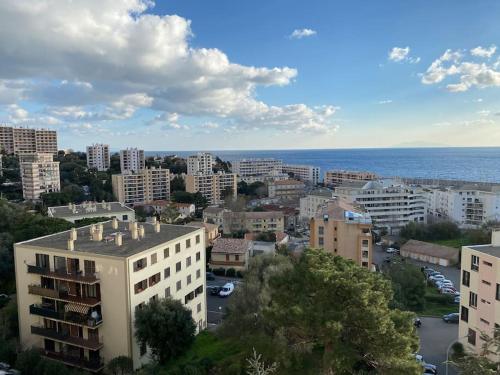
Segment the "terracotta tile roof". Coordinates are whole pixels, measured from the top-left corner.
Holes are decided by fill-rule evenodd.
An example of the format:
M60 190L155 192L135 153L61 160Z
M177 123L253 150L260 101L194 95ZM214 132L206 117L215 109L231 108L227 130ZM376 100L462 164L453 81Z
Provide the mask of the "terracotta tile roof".
M442 258L442 259L455 260L458 258L458 249L446 246L439 245L431 243L415 240L410 240L401 247L401 252L407 252Z
M215 241L213 246L212 253L229 254L244 254L248 252L250 244L250 242L244 239L226 238L220 238Z

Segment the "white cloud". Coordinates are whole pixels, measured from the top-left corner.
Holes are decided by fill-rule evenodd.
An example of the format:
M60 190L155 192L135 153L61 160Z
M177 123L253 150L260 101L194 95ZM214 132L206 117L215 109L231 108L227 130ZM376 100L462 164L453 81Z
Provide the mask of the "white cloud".
M391 99L386 99L388 100L382 100L377 103L381 104L389 104L393 102Z
M219 124L212 122L206 122L201 125L202 128L211 129L215 129L219 128Z
M297 75L297 70L287 67L255 67L233 63L221 50L190 46L192 35L190 20L175 15L158 16L147 9L155 5L149 0L77 0L71 1L5 0L0 2L0 103L16 104L21 98L46 107L47 115L65 121L108 121L129 119L135 115L138 109L145 108L164 113L222 119L238 126L255 121L254 126L272 126L279 129L300 130L312 121L321 129L333 126L330 118L314 108L300 104L278 107L270 106L256 99L256 90L261 86L284 86L290 84ZM297 37L315 35L314 29L298 30ZM299 117L291 121L289 113ZM15 85L23 88L15 90Z
M308 28L305 28L301 29L295 29L289 36L290 38L295 39L301 39L305 37L309 37L317 34L318 33L314 30Z
M491 111L489 110L481 110L477 112L478 115L484 117L486 117L490 115L491 113Z
M394 47L390 50L388 54L388 58L390 61L397 62L408 62L414 64L419 63L421 59L419 58L421 57L412 57L408 54L410 54L410 47L406 46L408 47L401 48L403 47Z
M493 56L495 54L497 47L494 45L492 45L488 48L484 48L480 46L470 50L471 55L479 57L489 58Z

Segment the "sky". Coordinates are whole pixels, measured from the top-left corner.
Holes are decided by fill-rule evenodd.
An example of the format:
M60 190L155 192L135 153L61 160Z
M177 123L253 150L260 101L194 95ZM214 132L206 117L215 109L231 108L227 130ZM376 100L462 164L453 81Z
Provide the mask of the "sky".
M93 143L108 143L113 150L129 147L138 147L149 150L299 149L458 146L500 146L500 2L496 0L370 0L310 0L306 1L284 0L157 0L1 0L0 5L0 124L49 128L58 130L60 148L80 150Z

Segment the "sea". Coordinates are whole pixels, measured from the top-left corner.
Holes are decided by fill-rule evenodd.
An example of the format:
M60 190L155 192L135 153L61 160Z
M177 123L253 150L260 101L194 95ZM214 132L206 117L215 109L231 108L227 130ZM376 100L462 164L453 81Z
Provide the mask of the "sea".
M208 151L224 160L232 161L245 158L274 158L283 160L283 164L300 164L317 166L321 168L321 176L328 169L338 169L374 172L382 177L399 177L440 179L500 183L500 147L466 148L446 148L432 148L342 149L272 150L232 150ZM198 151L147 151L146 156L155 156L176 155L182 157L186 157Z

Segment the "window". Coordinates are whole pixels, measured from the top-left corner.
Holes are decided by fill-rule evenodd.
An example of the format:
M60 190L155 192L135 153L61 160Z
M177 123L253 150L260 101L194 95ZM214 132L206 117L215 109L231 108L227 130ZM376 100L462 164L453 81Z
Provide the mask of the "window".
M500 301L500 284L496 284L496 300L499 301Z
M170 267L168 267L164 269L164 279L165 279L169 278L171 274L170 271Z
M170 287L167 287L165 290L165 298L169 298L171 295Z
M56 273L63 273L63 274L67 273L66 262L66 258L58 256L54 256L54 269Z
M469 292L469 306L477 308L477 294L476 294L473 292Z
M337 238L335 236L334 241L335 242L337 242Z
M494 266L492 264L492 263L485 261L482 262L482 263L487 266L490 267Z
M201 254L202 253L198 252L196 254L196 261L200 261L201 259Z
M366 240L362 240L362 246L368 246L369 245L368 240L364 239Z
M149 286L151 287L156 284L161 280L161 276L160 273L157 273L149 278Z
M147 280L143 280L138 283L135 284L134 287L135 294L137 294L147 289Z
M180 280L178 282L177 280L176 287L176 291L180 291L181 290L182 284Z
M227 255L224 257L226 257L226 261L229 261L230 259L229 254L225 254Z
M323 235L324 233L324 228L323 226L319 226L318 229L318 233L319 235Z
M176 265L176 272L177 272L181 271L182 267L181 266L181 262L177 262Z
M95 265L95 261L88 260L84 260L84 268L85 274L86 276L95 275L96 271Z
M153 254L151 254L151 264L155 264L157 261L157 254L155 253Z
M186 248L190 248L191 246L191 240L190 239L186 239Z
M469 310L465 306L461 306L461 320L465 322L468 322Z
M368 262L362 262L362 267L368 267Z
M134 272L141 270L147 266L147 258L143 258L138 260L133 263L133 268Z
M368 251L363 251L362 254L363 259L364 258L368 258L369 254Z
M470 273L467 271L463 270L462 279L462 285L469 287L470 285Z
M188 275L187 278L187 285L191 284L192 279L191 275Z
M151 303L158 300L158 295L156 294L150 298L149 301Z
M169 257L169 255L170 257L169 248L165 248L164 251L164 259Z
M471 270L478 271L479 269L479 257L474 255L471 255Z
M199 244L200 242L200 235L196 235L195 240L196 244Z
M196 272L196 277L198 280L201 276L201 270L198 269Z
M324 239L323 237L319 237L318 240L318 244L319 246L323 246L324 244Z
M488 321L482 318L480 318L480 320L483 324L488 325L490 324Z
M476 344L476 331L472 329L469 328L468 333L468 343L475 346Z
M181 247L180 243L179 243L175 245L175 252L176 254L180 252L181 251Z
M36 254L36 266L41 268L44 269L49 269L49 255L45 254Z
M135 309L136 311L136 312L143 309L145 305L145 303L143 302L139 304L138 304Z
M198 313L201 312L202 305L200 304L202 303L198 303L197 306L197 311Z
M191 257L187 257L189 258L186 258L186 267L192 266L191 265Z

